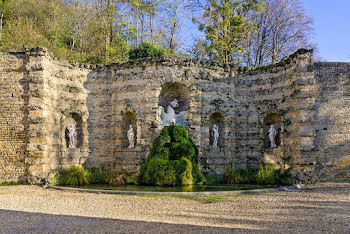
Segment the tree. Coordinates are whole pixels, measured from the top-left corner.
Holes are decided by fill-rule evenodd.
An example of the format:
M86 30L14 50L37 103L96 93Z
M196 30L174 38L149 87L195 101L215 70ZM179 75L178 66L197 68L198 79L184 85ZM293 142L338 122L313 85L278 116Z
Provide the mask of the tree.
M1 42L3 31L3 23L5 12L8 8L10 0L1 0L0 5L0 40Z
M163 10L162 23L162 28L161 32L164 48L167 48L171 54L174 54L179 48L183 40L180 36L181 31L188 14L186 14L186 0L172 0L165 4L165 9Z
M312 21L310 17L306 16L300 3L299 0L265 0L264 11L258 14L257 18L258 28L254 31L250 37L247 37L247 49L244 61L247 66L255 67L272 63L274 63L286 56L293 53L300 48L312 48L313 44L310 41L310 35L312 31Z
M250 30L256 25L254 16L259 12L263 10L262 6L263 2L259 0L206 0L204 5L201 0L197 0L196 5L203 9L203 15L199 22L199 29L204 32L207 42L204 44L206 45L211 58L226 64L232 64L230 63L240 64L244 50L243 45L246 38L246 32Z

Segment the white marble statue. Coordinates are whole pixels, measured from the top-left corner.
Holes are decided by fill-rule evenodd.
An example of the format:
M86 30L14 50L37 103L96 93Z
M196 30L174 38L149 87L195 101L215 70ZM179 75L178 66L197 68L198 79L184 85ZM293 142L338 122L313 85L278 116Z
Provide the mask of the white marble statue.
M212 128L213 134L213 148L218 148L219 131L219 129L217 125L218 124L214 124Z
M275 138L277 133L275 127L274 129L274 125L271 125L269 130L268 131L269 134L268 134L271 144L271 148L276 148L277 146L275 142Z
M68 132L69 144L69 148L76 148L75 143L77 135L77 133L75 129L74 125L72 125L68 128L69 134Z
M129 131L128 129L127 136L129 141L129 145L128 148L134 148L134 137L135 135L132 124L129 125Z
M175 109L176 108L179 106L178 101L176 98L167 106L167 111L165 112L163 108L163 107L160 106L160 112L161 126L169 126L173 124L176 125L181 125L186 126L185 119L186 121L187 115L187 111L183 111L178 114L176 114Z

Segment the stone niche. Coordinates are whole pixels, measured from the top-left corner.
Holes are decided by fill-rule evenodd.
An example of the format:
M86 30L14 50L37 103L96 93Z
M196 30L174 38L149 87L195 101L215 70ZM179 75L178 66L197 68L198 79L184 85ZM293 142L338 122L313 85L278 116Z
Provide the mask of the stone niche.
M144 148L141 143L141 136L140 138L141 129L140 122L138 117L132 110L128 110L122 113L122 120L120 125L122 133L120 137L121 146L117 146L115 152L115 164L113 168L118 171L124 171L128 173L134 174L138 172L140 165L144 162L145 158ZM134 148L128 148L129 144L127 133L131 124L133 126L134 134Z
M187 111L189 107L190 99L190 94L187 86L183 84L177 82L171 83L170 82L165 84L161 87L161 89L159 97L159 101L158 105L163 107L165 111L167 107L175 98L178 100L179 107L175 109L176 114L178 114L183 111Z
M225 143L224 139L225 127L225 120L223 114L219 112L214 112L210 117L209 136L209 145L212 146L214 141L213 130L213 125L215 124L217 125L219 129L218 148L220 148L224 147Z
M134 132L135 137L134 138L134 144L136 148L139 142L139 138L138 133L139 133L138 128L139 128L138 124L138 120L137 115L130 111L128 111L124 113L122 119L122 126L121 126L123 131L122 146L122 148L125 148L129 146L129 142L127 134L130 125L132 125Z
M88 153L86 146L84 146L84 124L81 116L77 113L74 112L64 116L61 123L62 133L62 141L61 139L62 152L61 156L58 160L60 167L64 168L68 168L72 166L78 166L82 165L86 158ZM71 125L75 129L76 135L73 147L69 147L69 129Z
M270 113L265 117L263 126L264 138L264 147L265 149L270 148L271 144L270 140L268 136L269 135L268 131L269 131L271 125L273 124L275 129L276 129L276 133L275 142L277 146L277 149L281 144L281 132L282 128L281 123L281 117L279 114L275 113Z
M227 168L231 168L232 155L231 150L227 148L226 132L225 119L224 115L220 112L214 112L209 116L208 116L206 121L203 127L204 127L206 132L205 137L206 135L205 145L202 149L202 156L200 159L202 170L206 175L209 175L215 178L220 178L220 175L224 174ZM213 125L215 124L218 126L219 130L218 147L216 148L213 147L214 136L213 135Z
M75 129L76 133L76 138L75 143L73 148L80 148L82 145L83 134L82 127L83 123L82 119L80 115L76 113L71 113L70 115L66 117L65 126L65 132L64 136L65 140L64 146L67 148L69 148L69 132L68 128L72 125Z
M282 120L281 116L277 113L269 113L265 118L263 124L263 132L264 142L263 140L264 146L264 164L269 164L274 165L275 168L283 168L285 167L283 151L283 139L282 135L283 131ZM273 123L275 130L276 128L276 133L275 142L277 147L275 148L270 148L271 144L268 134L269 136L268 130L269 132L270 127Z

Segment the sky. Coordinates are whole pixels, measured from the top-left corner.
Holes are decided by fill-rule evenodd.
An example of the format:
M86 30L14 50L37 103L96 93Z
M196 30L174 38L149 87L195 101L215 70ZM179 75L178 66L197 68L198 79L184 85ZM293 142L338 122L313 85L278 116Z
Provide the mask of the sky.
M304 3L305 13L313 18L314 22L314 28L315 30L313 40L315 42L318 49L318 53L317 57L321 57L321 61L338 62L350 62L350 0L300 0L303 5Z

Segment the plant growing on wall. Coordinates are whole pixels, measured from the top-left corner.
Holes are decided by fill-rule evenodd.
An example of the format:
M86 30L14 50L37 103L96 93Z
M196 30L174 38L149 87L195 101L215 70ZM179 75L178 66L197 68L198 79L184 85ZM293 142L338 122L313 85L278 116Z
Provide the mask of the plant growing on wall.
M153 141L151 150L146 162L142 166L138 178L138 183L143 184L164 186L187 185L201 182L205 179L199 169L198 160L198 150L188 135L187 129L183 126L177 125L163 128L159 136Z
M154 45L147 43L142 43L136 47L132 49L128 52L129 59L132 60L140 58L153 57L157 57L164 56L165 52L164 50L159 47L155 47Z

